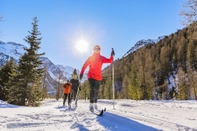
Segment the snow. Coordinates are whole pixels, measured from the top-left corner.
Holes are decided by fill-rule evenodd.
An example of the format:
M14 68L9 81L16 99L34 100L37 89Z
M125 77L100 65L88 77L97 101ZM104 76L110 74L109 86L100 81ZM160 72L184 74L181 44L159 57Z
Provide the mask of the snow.
M98 101L98 107L102 110L105 106L107 110L102 117L97 116L92 113L88 111L89 105L89 101L81 100L78 101L78 106L76 109L67 107L62 107L62 99L57 101L53 99L48 99L43 101L41 107L29 107L17 106L8 104L4 101L0 101L0 131L65 131L118 131L156 131L160 130L169 131L193 131L197 130L197 101L178 101L174 100L166 101L157 101L151 100L147 101L121 100L115 100L115 109L113 109L113 100L105 100L103 99Z
M172 87L177 88L178 86L177 87L178 83L178 77L176 73L176 71L171 72L174 74L169 75L169 77L166 81L168 84L168 89L172 89Z
M1 52L14 58L19 59L20 58L22 54L24 54L25 51L26 50L22 49L26 47L22 45L14 42L9 42L5 43L1 41L0 42L0 52Z

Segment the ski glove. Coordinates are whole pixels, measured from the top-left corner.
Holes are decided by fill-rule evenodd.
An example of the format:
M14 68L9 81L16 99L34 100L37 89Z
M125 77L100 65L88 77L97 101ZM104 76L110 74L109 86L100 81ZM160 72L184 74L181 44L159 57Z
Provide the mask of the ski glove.
M112 49L111 56L115 56L115 53L113 47Z
M83 75L84 74L80 74L80 81L82 79Z

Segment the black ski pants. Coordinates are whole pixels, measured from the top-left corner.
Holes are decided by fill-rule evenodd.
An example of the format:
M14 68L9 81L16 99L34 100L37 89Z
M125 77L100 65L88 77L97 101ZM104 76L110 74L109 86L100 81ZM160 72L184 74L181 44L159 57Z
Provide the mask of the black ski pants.
M64 97L63 104L64 106L67 99L68 96L68 105L70 105L71 101L70 93L66 94L67 93L64 93Z
M101 81L96 80L92 78L90 78L88 79L90 86L90 103L97 103L98 96L99 90L100 85Z
M73 91L72 89L72 95L74 101L76 98L77 93L78 89L74 89Z

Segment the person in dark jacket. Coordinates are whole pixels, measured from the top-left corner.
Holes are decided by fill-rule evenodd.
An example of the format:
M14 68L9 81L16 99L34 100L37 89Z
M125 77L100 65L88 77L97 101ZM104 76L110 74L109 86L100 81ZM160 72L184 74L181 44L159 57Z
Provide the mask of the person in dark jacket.
M72 91L71 89L73 100L75 101L78 89L79 87L79 91L80 90L78 77L76 69L75 68L73 72L72 79L71 78L70 82L72 85Z
M72 86L72 85L69 81L69 80L63 85L64 93L63 106L65 106L65 103L68 96L68 106L70 106L71 100L70 94Z
M80 80L82 79L85 69L89 66L88 76L88 80L90 85L90 105L89 107L90 111L94 112L94 109L98 110L97 103L99 89L102 78L102 67L103 63L112 63L115 53L113 49L112 50L111 55L109 59L101 55L100 54L100 46L96 45L93 49L93 53L85 62L82 67L80 74Z

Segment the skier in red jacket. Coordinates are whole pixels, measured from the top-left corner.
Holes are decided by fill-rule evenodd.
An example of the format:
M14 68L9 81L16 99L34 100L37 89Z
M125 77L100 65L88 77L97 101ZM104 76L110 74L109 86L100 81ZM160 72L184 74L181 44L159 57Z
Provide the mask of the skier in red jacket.
M115 54L114 50L112 49L111 55L109 59L104 57L105 56L100 55L100 46L96 45L93 49L94 51L92 55L86 60L81 70L80 75L80 80L82 79L85 69L89 66L88 76L88 80L90 85L90 108L89 106L90 111L94 112L94 109L98 110L97 105L98 94L100 85L102 78L102 67L103 63L112 63L113 61L113 57Z

